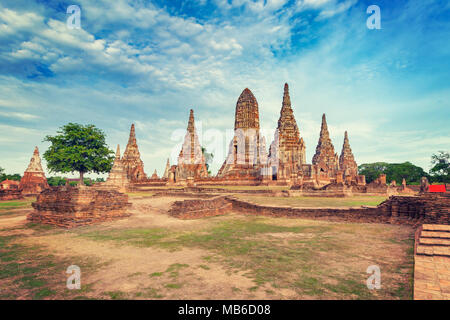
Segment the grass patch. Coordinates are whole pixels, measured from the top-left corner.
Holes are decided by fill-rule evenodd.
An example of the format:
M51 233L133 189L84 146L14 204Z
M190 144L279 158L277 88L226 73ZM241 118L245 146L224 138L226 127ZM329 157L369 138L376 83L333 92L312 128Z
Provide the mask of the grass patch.
M206 265L199 265L199 267L205 270L210 270L210 267Z
M169 289L180 289L182 286L182 284L178 283L168 283L170 284L166 284L165 287Z
M29 199L19 200L13 200L1 201L0 204L0 212L3 211L14 209L31 208L31 203L35 201L37 199L33 198L27 198Z
M165 273L161 272L155 272L151 274L150 273L150 277L159 277L163 275Z
M109 296L111 300L125 300L126 296L127 296L126 293L125 293L121 291L109 291L104 293Z
M0 236L0 286L2 289L2 295L6 298L19 296L26 299L42 299L50 297L64 297L71 298L80 294L79 290L71 290L71 292L67 292L65 271L75 260L82 270L88 272L94 268L95 263L85 258L73 257L70 259L57 259L52 255L47 254L44 249L38 246L26 246L15 242L19 236Z

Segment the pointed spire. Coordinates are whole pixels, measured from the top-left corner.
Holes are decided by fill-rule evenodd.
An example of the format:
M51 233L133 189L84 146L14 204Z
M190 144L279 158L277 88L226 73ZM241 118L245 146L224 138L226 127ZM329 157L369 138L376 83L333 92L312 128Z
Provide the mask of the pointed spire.
M121 159L126 170L128 179L133 182L139 181L143 181L147 179L147 177L144 171L143 164L142 160L140 158L140 154L139 149L137 143L135 131L135 126L133 123L131 126L129 138L125 151Z
M132 144L136 143L135 128L134 122L131 126L129 138L128 144Z
M357 165L354 159L354 156L351 149L350 145L347 131L345 131L343 145L340 157L339 158L339 165L341 170L344 170L344 174L346 175L350 175L354 176L357 175Z
M169 159L168 157L167 160L165 170L163 176L163 178L168 178L170 168L170 164Z
M320 165L322 170L334 170L338 165L337 158L337 154L335 154L334 147L330 138L327 125L325 112L322 116L322 121L319 139L316 149L316 152L312 160L312 164L316 164Z
M35 147L32 158L31 157L30 162L25 172L36 172L43 173L39 151L38 147L36 145Z
M329 136L328 128L326 120L326 117L325 112L322 117L321 131L320 134L321 136L325 134L328 136Z
M348 135L347 131L345 131L344 138L343 149L347 147L349 148L350 147L349 142Z
M120 160L120 146L118 143L117 147L116 152L115 158L116 156L116 160Z
M190 109L190 113L188 125L187 130L191 133L193 133L195 129L194 114L194 113L193 109Z
M286 82L284 88L284 92L283 99L282 108L281 112L284 113L282 112L286 109L291 109L291 102L289 92L289 87L287 83Z

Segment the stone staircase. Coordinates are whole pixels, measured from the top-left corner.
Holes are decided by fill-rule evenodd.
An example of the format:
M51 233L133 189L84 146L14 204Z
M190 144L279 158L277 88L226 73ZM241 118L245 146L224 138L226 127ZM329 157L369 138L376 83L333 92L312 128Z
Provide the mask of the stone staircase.
M424 224L418 229L416 234L415 253L414 257L415 261L414 276L414 299L419 300L450 300L450 225Z

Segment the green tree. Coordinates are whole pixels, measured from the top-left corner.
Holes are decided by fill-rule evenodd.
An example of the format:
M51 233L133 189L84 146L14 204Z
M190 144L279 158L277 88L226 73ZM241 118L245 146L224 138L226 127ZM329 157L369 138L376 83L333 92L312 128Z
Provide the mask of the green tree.
M50 186L61 186L66 184L66 179L58 176L55 176L47 178L47 181Z
M373 181L379 177L379 175L385 173L386 168L390 164L383 162L378 162L374 163L362 164L358 166L358 171L360 175L365 175L366 179L366 182L369 183Z
M402 183L401 182L404 177L407 183L408 184L416 184L420 183L421 177L425 177L429 178L429 175L420 167L416 166L410 162L398 163L392 163L378 162L376 163L363 164L358 167L359 174L366 175L366 182L369 183L373 181L381 174L386 174L386 179L388 183L394 180L398 183Z
M46 136L44 140L51 143L49 149L42 155L47 162L48 169L52 172L60 172L64 173L77 171L80 175L79 183L84 185L84 174L89 172L102 173L110 171L114 160L114 152L107 147L104 132L93 125L82 125L74 123L69 123L59 129L56 136Z
M450 183L450 156L449 152L442 151L438 151L438 153L432 155L431 160L432 167L429 172L432 178L432 181L436 182L445 183Z

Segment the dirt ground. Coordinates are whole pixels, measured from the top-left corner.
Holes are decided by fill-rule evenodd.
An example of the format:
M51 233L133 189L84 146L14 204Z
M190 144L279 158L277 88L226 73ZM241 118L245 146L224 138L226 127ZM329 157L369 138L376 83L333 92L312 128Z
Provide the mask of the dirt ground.
M166 214L172 202L182 198L166 197L130 197L132 216L120 220L68 230L28 223L25 216L32 208L12 209L0 216L0 238L2 242L0 249L0 298L7 299L272 299L410 299L412 272L412 230L407 227L376 224L335 223L323 221L245 216L237 213L216 217L193 220L179 220ZM366 288L367 266L376 264L381 267L384 287L379 291ZM70 264L81 267L81 290L67 290L65 270Z

